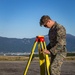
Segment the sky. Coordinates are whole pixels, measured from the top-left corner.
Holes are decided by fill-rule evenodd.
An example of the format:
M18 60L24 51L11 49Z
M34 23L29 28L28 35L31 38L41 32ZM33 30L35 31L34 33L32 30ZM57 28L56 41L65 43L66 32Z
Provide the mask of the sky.
M1 37L16 38L31 38L35 37L39 35L46 35L48 34L48 30L50 29L44 27L40 27L39 23L41 16L45 15L49 15L51 18L53 20L64 26L66 29L66 33L69 34L70 34L75 36L75 0L0 0L0 35Z

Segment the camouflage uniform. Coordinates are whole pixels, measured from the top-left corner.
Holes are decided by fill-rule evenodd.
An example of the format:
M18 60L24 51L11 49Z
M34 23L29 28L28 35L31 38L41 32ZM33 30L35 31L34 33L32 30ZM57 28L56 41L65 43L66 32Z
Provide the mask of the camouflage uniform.
M48 33L50 42L47 46L47 49L50 50L51 54L51 64L50 71L51 75L60 75L61 66L65 57L66 57L67 52L66 45L66 31L64 27L56 22L55 23L51 28L49 31L49 35Z

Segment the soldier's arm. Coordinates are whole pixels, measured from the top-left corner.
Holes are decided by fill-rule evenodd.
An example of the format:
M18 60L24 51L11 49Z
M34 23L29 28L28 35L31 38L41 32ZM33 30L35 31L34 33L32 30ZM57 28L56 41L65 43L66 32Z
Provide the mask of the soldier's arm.
M49 50L55 55L56 55L58 51L62 50L64 45L66 45L66 31L64 27L63 26L61 27L57 30L57 41L56 39L57 42L54 47L53 47Z
M50 51L51 47L50 42L46 47L48 51L49 49Z

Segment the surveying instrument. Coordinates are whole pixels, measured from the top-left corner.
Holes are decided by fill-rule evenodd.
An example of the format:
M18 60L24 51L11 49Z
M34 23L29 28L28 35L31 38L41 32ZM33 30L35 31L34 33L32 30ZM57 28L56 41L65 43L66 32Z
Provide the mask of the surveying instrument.
M38 48L39 56L40 70L40 75L46 75L44 74L50 75L50 60L48 54L44 54L43 51L44 50L46 50L46 45L45 41L44 36L36 36L36 39L33 45L31 53L26 66L25 70L23 75L27 75L27 72L30 64L33 58L33 55L37 44L38 44ZM41 50L42 50L42 51L41 52Z

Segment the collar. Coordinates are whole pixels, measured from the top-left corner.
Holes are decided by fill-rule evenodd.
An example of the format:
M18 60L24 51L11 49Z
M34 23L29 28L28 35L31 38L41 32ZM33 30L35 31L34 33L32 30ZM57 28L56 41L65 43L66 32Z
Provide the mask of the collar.
M57 23L56 20L55 22L51 28L52 29L56 27Z

